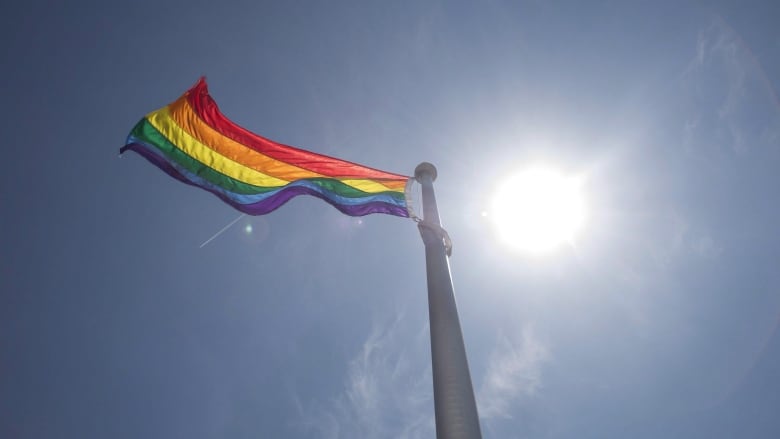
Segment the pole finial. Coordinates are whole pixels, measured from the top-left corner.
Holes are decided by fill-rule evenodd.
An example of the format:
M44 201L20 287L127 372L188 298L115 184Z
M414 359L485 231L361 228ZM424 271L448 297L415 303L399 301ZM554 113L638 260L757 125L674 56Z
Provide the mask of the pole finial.
M437 171L436 167L432 164L428 162L421 162L415 169L414 175L416 180L420 183L422 183L422 179L423 175L427 174L431 176L431 181L435 181L437 175Z

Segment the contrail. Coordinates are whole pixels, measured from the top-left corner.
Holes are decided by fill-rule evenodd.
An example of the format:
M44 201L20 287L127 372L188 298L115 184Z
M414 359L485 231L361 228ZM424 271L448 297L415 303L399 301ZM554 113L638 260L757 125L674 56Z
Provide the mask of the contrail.
M223 233L237 222L247 214L242 213L236 218L220 230L210 238L204 242L198 248L202 248Z

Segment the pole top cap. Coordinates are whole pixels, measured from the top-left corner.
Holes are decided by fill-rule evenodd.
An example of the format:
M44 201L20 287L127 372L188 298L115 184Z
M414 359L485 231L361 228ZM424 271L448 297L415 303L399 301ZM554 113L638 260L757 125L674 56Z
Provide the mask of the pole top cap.
M437 175L437 171L436 167L432 164L428 162L421 162L415 169L414 175L416 180L421 183L422 177L427 174L431 176L431 181L435 181Z

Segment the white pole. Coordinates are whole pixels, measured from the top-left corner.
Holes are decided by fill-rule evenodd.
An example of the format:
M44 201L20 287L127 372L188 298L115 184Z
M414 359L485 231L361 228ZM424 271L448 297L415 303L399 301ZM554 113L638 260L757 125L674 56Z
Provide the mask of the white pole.
M415 177L422 187L423 213L424 218L419 227L425 247L429 309L436 430L436 439L481 439L481 434L476 404L456 305L448 260L432 183L437 175L436 167L429 163L421 163L415 170Z

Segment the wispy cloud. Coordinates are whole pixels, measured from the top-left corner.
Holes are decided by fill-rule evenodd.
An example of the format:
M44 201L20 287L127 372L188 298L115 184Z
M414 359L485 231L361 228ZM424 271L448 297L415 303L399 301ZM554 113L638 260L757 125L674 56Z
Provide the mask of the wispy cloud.
M684 145L690 153L696 147L724 143L736 154L743 155L764 145L772 144L777 140L780 127L780 102L758 59L736 32L722 20L716 18L709 26L699 32L696 44L696 53L684 73L682 80L691 93L693 106L691 113L684 125Z
M504 335L500 336L499 342L491 354L486 374L478 393L478 404L481 417L486 419L495 418L513 418L512 410L513 404L524 398L534 396L541 387L542 366L549 357L548 349L542 342L537 339L531 327L524 327L519 342Z
M318 437L327 438L356 437L367 438L397 438L406 439L429 438L435 436L430 369L426 356L428 327L424 325L415 333L407 328L408 324L401 315L388 324L375 324L359 351L349 362L342 392L326 402L315 401L307 406L299 402L299 408L306 419L304 427Z

